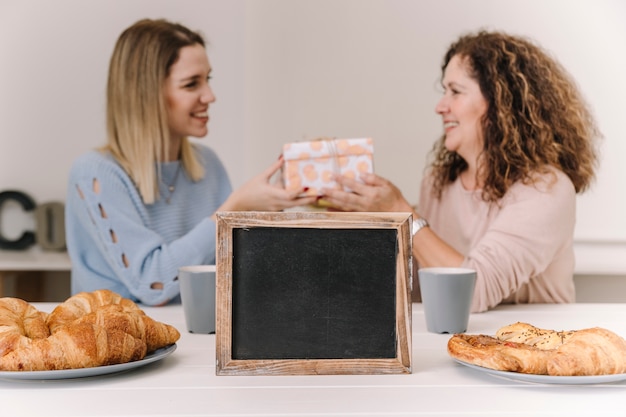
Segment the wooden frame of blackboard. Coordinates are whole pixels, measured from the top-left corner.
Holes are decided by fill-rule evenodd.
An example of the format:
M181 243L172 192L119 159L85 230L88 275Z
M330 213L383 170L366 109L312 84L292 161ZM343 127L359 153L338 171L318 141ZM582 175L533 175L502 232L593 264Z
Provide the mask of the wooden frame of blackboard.
M317 375L348 374L411 374L411 343L411 285L412 265L410 224L412 218L410 213L269 212L218 212L217 217L216 286L216 375ZM280 241L283 235L296 237L296 241L306 242L311 233L325 233L333 241L353 231L359 232L363 242L378 242L378 231L384 231L384 236L392 238L382 239L378 247L381 253L395 254L390 262L389 257L367 256L365 263L372 262L366 266L377 269L377 262L381 263L384 272L391 268L391 286L386 285L384 292L392 292L386 299L374 299L374 303L391 318L389 331L382 330L384 335L363 345L382 345L386 354L381 355L377 352L370 357L366 347L364 353L343 355L330 352L326 358L325 346L316 346L317 352L314 357L289 354L281 357L282 346L268 356L267 352L256 356L254 352L240 355L239 342L234 341L236 333L242 339L254 340L253 331L244 325L237 324L234 305L239 312L239 305L247 303L238 299L241 291L232 289L246 286L242 284L233 285L233 281L258 283L277 272L286 265L284 257L286 248ZM255 254L255 250L236 250L233 245L246 245L250 231L260 234L272 233L272 245L262 245L261 254ZM249 270L261 256L272 261L276 269L259 276ZM341 249L349 260L351 255L363 257L361 244ZM280 321L292 330L302 325L302 321L289 322L291 314L280 315ZM289 284L285 285L274 285L271 290L278 299L283 300L281 290ZM340 337L350 339L352 330L343 328ZM347 296L352 297L363 290L361 285L356 291L348 289ZM320 243L318 250L336 251ZM244 278L239 269L247 269L246 274L254 276ZM307 304L311 304L311 296L306 295ZM293 244L294 240L284 240L287 245ZM256 294L250 289L245 294Z

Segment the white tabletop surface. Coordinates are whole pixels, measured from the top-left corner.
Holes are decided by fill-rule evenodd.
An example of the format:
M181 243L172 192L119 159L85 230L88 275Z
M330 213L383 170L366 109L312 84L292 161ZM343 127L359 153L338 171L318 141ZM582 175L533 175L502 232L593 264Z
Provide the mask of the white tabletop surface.
M215 336L186 333L181 306L171 306L143 309L153 318L176 326L182 332L176 351L168 357L149 365L122 373L73 379L44 381L0 379L0 416L309 416L551 416L626 415L626 382L589 385L564 385L524 383L488 375L456 363L447 354L446 345L450 336L427 333L421 304L413 304L413 373L409 375L283 376L215 376ZM518 321L524 321L541 327L563 330L599 326L611 329L622 336L626 335L626 304L573 304L569 305L532 305L504 306L492 311L471 316L468 333L493 334L499 327ZM51 311L55 304L35 304L42 311Z

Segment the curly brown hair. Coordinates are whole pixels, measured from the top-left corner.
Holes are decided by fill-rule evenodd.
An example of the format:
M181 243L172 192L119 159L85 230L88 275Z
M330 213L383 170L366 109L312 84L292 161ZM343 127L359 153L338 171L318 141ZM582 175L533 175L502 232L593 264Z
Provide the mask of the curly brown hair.
M571 180L578 194L588 188L593 180L598 158L595 143L601 136L591 111L568 72L554 59L540 47L527 39L499 32L478 31L461 37L449 47L442 64L442 75L453 56L459 55L467 65L470 76L478 82L481 91L488 104L488 108L481 121L484 143L481 157L483 162L478 173L483 182L482 197L485 201L495 202L502 198L512 184L518 181L533 183L533 174L549 172L554 167L564 172ZM435 143L432 153L434 158L431 165L435 193L439 198L445 186L454 181L467 167L467 163L455 152L448 151L444 145L445 135Z

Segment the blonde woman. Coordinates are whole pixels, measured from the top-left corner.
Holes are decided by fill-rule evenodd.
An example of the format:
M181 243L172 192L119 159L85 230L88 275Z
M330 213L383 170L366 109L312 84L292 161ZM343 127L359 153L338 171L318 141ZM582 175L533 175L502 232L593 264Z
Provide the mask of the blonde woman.
M216 231L214 212L222 210L276 210L314 203L315 197L298 198L297 194L270 183L270 179L281 167L280 159L239 189L233 192L225 169L217 156L210 148L191 143L187 137L203 137L208 133L209 107L216 100L209 83L211 70L202 36L181 25L162 20L141 20L124 31L117 41L110 62L107 90L107 143L103 148L89 152L76 160L70 172L66 208L66 230L68 250L72 261L72 293L106 288L146 305L162 305L179 298L177 271L180 266L215 263Z
M499 32L482 31L460 37L446 52L442 67L443 96L434 110L441 116L444 135L434 145L432 162L422 182L418 212L414 211L398 188L385 179L372 175L364 177L365 185L344 177L339 180L355 193L326 190L324 198L341 210L414 212L413 254L420 266L463 266L477 270L477 281L472 310L476 312L488 310L501 303L563 303L575 301L573 236L575 223L576 194L585 191L593 180L597 162L596 143L601 136L591 112L570 76L552 57L531 40Z

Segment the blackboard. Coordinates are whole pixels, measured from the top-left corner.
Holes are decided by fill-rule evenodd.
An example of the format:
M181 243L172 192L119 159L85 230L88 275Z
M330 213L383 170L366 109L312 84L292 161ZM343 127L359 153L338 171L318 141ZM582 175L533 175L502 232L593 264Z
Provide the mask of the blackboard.
M261 213L229 212L218 213L217 294L216 354L218 375L274 374L410 373L410 290L411 274L410 261L409 214L369 213Z
M394 358L396 353L395 336L396 236L393 230L385 229L301 229L254 228L233 230L233 325L232 358L237 359L282 359ZM274 259L276 242L280 242L280 259Z

